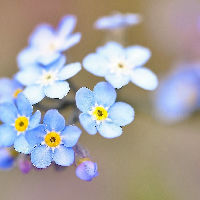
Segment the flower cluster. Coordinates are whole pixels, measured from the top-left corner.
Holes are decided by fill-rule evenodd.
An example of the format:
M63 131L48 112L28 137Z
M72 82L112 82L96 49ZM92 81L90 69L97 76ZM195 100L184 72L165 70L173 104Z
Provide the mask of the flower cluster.
M0 119L2 123L0 126L0 169L9 169L17 165L22 172L27 173L34 168L44 169L52 165L64 167L75 166L77 178L87 181L91 181L94 177L98 176L98 167L84 147L78 142L82 132L80 128L74 124L79 121L83 129L91 135L95 135L98 132L103 138L112 139L120 136L123 132L122 128L134 121L135 112L131 105L120 101L116 102L117 94L116 90L126 85L131 81L138 86L148 90L153 90L157 87L158 81L156 76L152 71L142 66L147 62L151 55L150 49L140 46L130 46L125 48L118 43L112 41L97 49L96 53L91 53L83 59L83 67L96 76L104 77L107 82L100 82L95 85L93 91L83 86L78 90L74 89L72 82L66 81L81 71L81 62L69 63L63 52L81 41L81 33L72 33L76 24L76 16L68 15L62 19L56 31L49 24L43 24L37 27L28 40L28 46L19 53L17 59L19 70L12 79L4 78L0 79L1 86L0 91ZM97 23L98 28L106 27L115 28L118 26L129 26L139 22L139 15L123 15L117 14L110 19L104 18L99 20ZM69 107L70 105L73 110L66 125L66 118L60 114L61 110ZM70 91L71 85L74 93L74 100L71 101L65 97ZM49 101L56 102L56 110ZM41 111L46 112L42 118ZM39 110L34 111L35 107ZM115 26L112 21L116 22Z

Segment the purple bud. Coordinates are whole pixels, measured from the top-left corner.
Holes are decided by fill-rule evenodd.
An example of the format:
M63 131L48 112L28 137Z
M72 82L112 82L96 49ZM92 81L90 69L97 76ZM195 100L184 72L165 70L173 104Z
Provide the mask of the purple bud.
M27 174L29 173L32 167L32 165L30 161L28 160L20 160L19 163L19 168L22 173Z

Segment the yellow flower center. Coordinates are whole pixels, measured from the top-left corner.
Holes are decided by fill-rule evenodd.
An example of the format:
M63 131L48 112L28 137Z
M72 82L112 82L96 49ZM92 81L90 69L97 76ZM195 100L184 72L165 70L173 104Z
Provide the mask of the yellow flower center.
M93 113L92 113L96 120L104 120L108 117L108 113L106 109L105 108L101 106L97 106L93 111Z
M14 91L16 92L13 93L13 97L16 98L17 98L20 93L24 91L22 89L18 89Z
M19 117L18 117L15 122L15 127L18 132L23 132L28 128L29 122L28 118L23 116Z
M45 142L47 146L52 147L58 147L56 146L60 145L61 141L61 139L60 135L56 132L49 132L45 137Z

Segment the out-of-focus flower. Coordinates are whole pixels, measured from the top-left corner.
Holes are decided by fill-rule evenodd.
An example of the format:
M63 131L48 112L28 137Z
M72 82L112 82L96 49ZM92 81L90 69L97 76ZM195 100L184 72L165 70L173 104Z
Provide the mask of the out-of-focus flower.
M179 121L184 119L190 115L193 112L199 108L200 104L200 64L187 64L189 65L183 64L185 65L177 69L164 80L161 84L156 96L155 103L157 117L162 120L170 123Z
M19 160L19 167L20 171L24 174L28 174L32 168L32 162L31 164L30 160L26 159L21 159L23 160Z
M27 132L26 137L27 140L32 147L35 147L31 153L31 161L35 167L40 168L44 168L48 167L53 160L57 164L63 166L69 166L73 164L74 160L74 151L72 148L77 142L81 134L81 130L75 126L66 126L64 117L56 110L48 110L44 117L43 125L38 126L38 127Z
M39 102L46 96L50 98L57 98L61 99L67 95L70 89L68 82L64 81L70 78L76 74L81 70L81 64L79 63L74 63L64 66L65 61L65 57L61 57L58 61L53 63L49 65L45 68L41 66L38 65L38 66L26 68L22 70L16 74L16 79L22 84L26 86L26 87L23 92L32 104L35 104Z
M18 60L18 64L20 68L25 68L31 66L36 64L34 63L39 63L45 65L47 65L54 61L60 57L62 52L68 49L73 46L79 42L81 38L81 34L79 33L72 34L73 29L74 30L76 23L76 17L71 15L66 15L68 16L63 17L57 29L55 31L50 25L46 24L43 24L38 26L32 34L29 39L29 46L27 47L19 53L17 60Z
M79 117L80 122L83 127L89 134L93 135L97 133L97 130L104 138L114 138L120 136L122 133L122 129L121 127L126 125L130 123L134 120L134 112L133 108L129 105L123 102L115 102L116 98L116 92L114 88L109 83L105 82L100 82L95 86L93 92L87 88L82 88L77 91L76 96L76 104L80 111L82 112Z
M10 169L14 166L15 157L10 153L9 149L5 148L1 148L0 151L0 167L1 171L3 168L3 170Z
M17 98L18 94L22 92L23 91L23 87L19 82L14 79L5 78L1 78L0 81L0 103L9 102L13 102L13 100Z
M95 28L98 29L108 30L117 29L123 28L135 25L141 22L141 16L138 14L126 13L128 14L115 13L114 14L107 16L102 17L97 20L94 25Z
M98 169L97 164L93 162L88 158L83 158L79 159L79 160L77 164L76 172L76 176L82 180L87 181L92 181L92 179L96 177L97 175L98 177Z
M13 103L7 103L7 102L0 105L0 119L4 124L0 126L0 147L11 147L14 143L14 147L16 151L26 154L30 154L31 148L25 138L25 135L27 131L38 126L40 122L41 116L41 115L40 111L36 111L32 116L33 109L32 105L30 103L25 97L22 93L20 94L19 94L15 104Z
M130 46L124 49L119 43L113 42L108 42L105 46L97 48L97 53L92 53L86 56L83 61L83 65L86 70L93 74L97 76L103 77L115 88L120 88L125 85L127 85L130 81L140 87L147 90L153 90L158 86L158 81L156 75L152 71L142 66L147 62L151 56L150 50L141 46Z

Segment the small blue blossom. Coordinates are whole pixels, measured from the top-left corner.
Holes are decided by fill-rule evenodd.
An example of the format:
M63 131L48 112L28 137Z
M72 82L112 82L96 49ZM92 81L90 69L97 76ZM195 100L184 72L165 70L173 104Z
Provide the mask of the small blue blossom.
M23 92L32 104L35 104L39 102L46 96L50 98L57 98L61 99L67 95L70 89L68 82L64 81L72 77L76 74L81 70L81 64L79 63L74 63L64 66L65 60L64 56L63 58L62 56L59 60L44 68L44 67L40 66L30 67L23 69L16 74L16 79L22 84L26 86L26 87Z
M176 122L184 119L188 117L189 115L200 107L200 71L199 64L185 64L181 67L178 67L175 71L162 81L156 95L155 102L156 114L159 119L169 123Z
M83 63L84 68L91 73L97 76L103 77L115 88L120 88L125 85L127 85L130 81L136 85L144 89L149 90L153 90L158 86L158 81L156 75L152 71L142 66L147 62L151 56L150 50L141 46L130 46L124 49L119 43L113 42L108 42L105 46L97 48L97 53L91 53L84 58Z
M31 161L34 166L38 168L44 168L48 167L53 160L57 164L63 166L69 166L73 164L74 160L74 151L72 148L77 142L81 134L81 130L78 127L70 125L71 126L66 126L64 117L56 110L50 110L45 114L43 122L45 124L40 126L27 132L26 137L27 140L32 147L35 147L31 153Z
M5 78L1 78L0 81L0 103L9 102L13 102L17 97L20 92L22 92L23 88L23 87L19 82L14 79Z
M77 91L76 96L76 104L80 111L82 112L79 117L80 122L83 127L89 134L93 135L97 133L97 130L104 138L114 138L120 136L122 133L122 129L121 127L126 125L130 123L134 120L134 112L133 108L129 105L123 102L115 102L116 98L116 92L114 88L108 83L104 82L100 82L95 86L93 91L86 88L82 88Z
M97 20L94 25L95 28L98 29L112 29L118 29L127 27L135 25L141 22L141 16L137 14L127 13L128 14L114 13L114 14L107 16L102 17Z
M14 165L15 159L11 154L7 148L1 148L0 151L0 167L1 171L2 169L4 170L11 169Z
M30 103L25 97L23 94L19 94L15 104L13 103L7 103L7 102L0 105L0 119L3 123L0 127L0 147L10 147L14 145L15 150L22 153L27 154L29 154L31 150L30 146L27 142L25 138L25 135L27 131L38 126L40 122L41 116L41 115L40 111L36 111L32 116L33 109L32 105Z
M57 29L55 30L49 25L47 24L43 24L38 26L32 34L29 39L29 46L20 52L17 59L19 68L25 68L31 66L36 64L34 63L39 63L45 65L47 65L51 63L60 57L62 52L68 49L73 46L79 42L81 38L81 34L79 33L72 34L76 24L76 17L71 15L66 15L68 16L63 17Z

